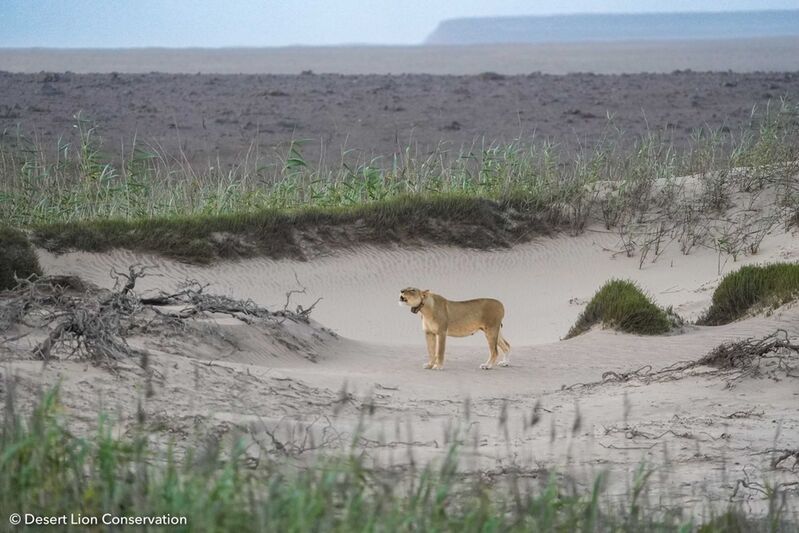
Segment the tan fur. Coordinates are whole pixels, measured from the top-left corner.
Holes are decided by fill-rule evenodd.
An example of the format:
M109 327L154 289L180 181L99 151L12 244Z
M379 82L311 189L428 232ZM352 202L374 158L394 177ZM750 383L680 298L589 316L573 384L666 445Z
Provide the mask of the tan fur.
M400 305L407 305L420 314L428 348L428 361L423 367L427 369L443 369L444 357L447 336L462 337L471 335L478 331L483 331L488 342L489 352L489 359L479 367L482 369L491 369L496 365L499 351L504 355L498 366L509 366L508 354L511 347L501 334L502 321L504 317L504 305L496 299L483 298L465 301L451 301L430 291L407 287L400 292Z

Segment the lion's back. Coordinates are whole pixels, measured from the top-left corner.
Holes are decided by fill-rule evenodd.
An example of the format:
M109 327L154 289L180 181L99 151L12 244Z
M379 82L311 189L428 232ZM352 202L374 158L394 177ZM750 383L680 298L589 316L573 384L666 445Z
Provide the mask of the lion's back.
M501 301L491 298L480 298L464 301L450 302L450 319L454 315L470 320L476 320L487 325L493 325L501 322L504 317L505 309Z

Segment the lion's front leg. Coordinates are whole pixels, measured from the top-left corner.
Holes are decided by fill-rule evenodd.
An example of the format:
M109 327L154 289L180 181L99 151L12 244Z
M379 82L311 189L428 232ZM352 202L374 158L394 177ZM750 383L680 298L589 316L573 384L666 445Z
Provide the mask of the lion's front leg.
M439 331L435 338L436 342L436 359L435 364L431 367L434 369L443 369L444 361L444 356L446 344L446 333L444 330L443 332L439 330Z
M436 357L436 335L432 333L426 332L425 334L428 353L428 362L424 366L425 369L431 369L435 365Z

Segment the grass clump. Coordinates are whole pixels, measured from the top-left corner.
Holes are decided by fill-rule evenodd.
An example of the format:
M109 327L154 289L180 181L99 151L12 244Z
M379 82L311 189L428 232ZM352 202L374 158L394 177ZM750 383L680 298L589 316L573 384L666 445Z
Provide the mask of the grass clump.
M777 307L795 299L799 293L799 264L787 263L775 263L762 266L746 266L725 276L713 293L711 306L698 323L702 325L720 325L732 322L745 316L752 311L769 307Z
M19 278L26 278L33 274L41 275L41 271L37 257L27 237L23 232L0 224L0 291L16 287L15 275Z
M593 297L565 338L572 338L587 331L596 324L600 324L604 326L628 333L647 335L654 335L666 333L673 327L674 321L666 310L659 307L633 282L624 280L611 280L601 287Z

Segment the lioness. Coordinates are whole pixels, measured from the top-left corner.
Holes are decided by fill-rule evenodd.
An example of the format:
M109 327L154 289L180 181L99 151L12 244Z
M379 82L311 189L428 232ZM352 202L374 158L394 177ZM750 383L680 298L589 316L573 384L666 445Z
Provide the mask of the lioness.
M479 367L485 370L493 368L497 362L498 350L504 354L499 366L508 366L510 346L501 333L502 321L504 317L504 305L496 299L483 298L465 301L450 301L442 296L429 291L409 287L400 291L399 304L411 307L412 314L421 313L422 328L425 333L428 351L428 362L424 365L425 369L443 369L446 336L460 337L469 336L480 330L484 331L489 347L489 359Z

